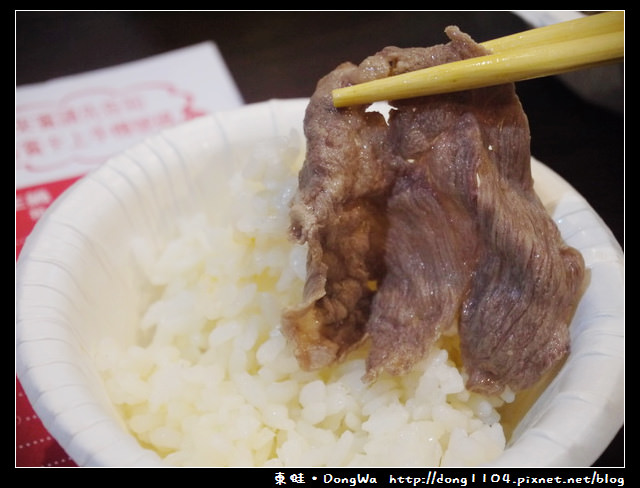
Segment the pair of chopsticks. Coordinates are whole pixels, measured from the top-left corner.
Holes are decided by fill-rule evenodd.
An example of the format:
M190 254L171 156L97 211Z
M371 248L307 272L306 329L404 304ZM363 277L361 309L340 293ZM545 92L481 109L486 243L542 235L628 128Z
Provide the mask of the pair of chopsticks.
M491 54L432 67L333 90L332 94L334 105L340 107L459 91L548 76L622 61L624 57L624 11L612 11L593 15L530 30L481 43Z

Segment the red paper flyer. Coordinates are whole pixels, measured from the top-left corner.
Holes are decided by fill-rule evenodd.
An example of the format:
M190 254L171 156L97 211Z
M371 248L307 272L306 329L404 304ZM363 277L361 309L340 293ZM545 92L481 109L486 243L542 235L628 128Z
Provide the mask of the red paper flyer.
M209 113L243 105L243 100L215 44L207 42L138 61L32 85L16 87L16 181L16 261L29 234L38 220L52 203L72 184L112 156L157 132ZM16 376L16 467L69 467L77 465L49 434L33 409L19 381Z

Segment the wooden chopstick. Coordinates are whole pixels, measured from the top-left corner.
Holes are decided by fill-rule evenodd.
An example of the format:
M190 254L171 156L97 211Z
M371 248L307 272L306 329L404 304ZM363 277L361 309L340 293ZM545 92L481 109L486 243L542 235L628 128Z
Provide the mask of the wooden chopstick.
M553 75L621 61L624 57L624 12L606 12L523 32L482 43L492 54L436 66L333 90L332 94L334 106L341 107L465 90Z
M532 47L556 42L560 42L615 32L622 32L624 28L624 12L618 11L614 11L587 16L564 22L557 23L488 41L480 44L495 53L523 47Z

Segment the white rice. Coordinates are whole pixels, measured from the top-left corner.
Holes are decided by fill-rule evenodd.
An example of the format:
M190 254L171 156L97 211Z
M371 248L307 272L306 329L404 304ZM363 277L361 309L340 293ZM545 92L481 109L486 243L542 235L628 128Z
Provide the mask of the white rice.
M231 178L228 206L218 212L208 211L180 222L179 233L156 255L149 255L149 243L137 242L138 260L156 294L140 321L145 340L134 346L124 346L107 339L99 345L96 359L109 394L128 429L146 446L158 452L170 466L370 466L477 466L495 459L506 446L497 408L513 397L489 398L465 390L463 376L444 348L437 348L415 371L401 378L383 377L369 386L362 382L365 352L358 353L344 363L320 372L302 372L280 331L281 309L300 300L305 276L306 248L287 241L288 204L295 190L303 154L292 138L267 144L241 164Z

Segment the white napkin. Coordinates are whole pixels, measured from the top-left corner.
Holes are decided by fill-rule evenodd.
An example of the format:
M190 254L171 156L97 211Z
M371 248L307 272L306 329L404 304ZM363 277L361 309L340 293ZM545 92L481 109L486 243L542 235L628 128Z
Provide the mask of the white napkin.
M16 87L15 101L16 129L15 145L16 151L15 181L16 187L16 244L18 252L36 222L49 206L69 185L111 157L160 131L202 115L222 110L235 108L245 103L215 43L205 42L137 61L35 84Z
M216 45L212 42L206 42L130 63L16 88L16 189L79 176L88 172L109 157L158 131L198 116L218 110L234 108L244 103Z

